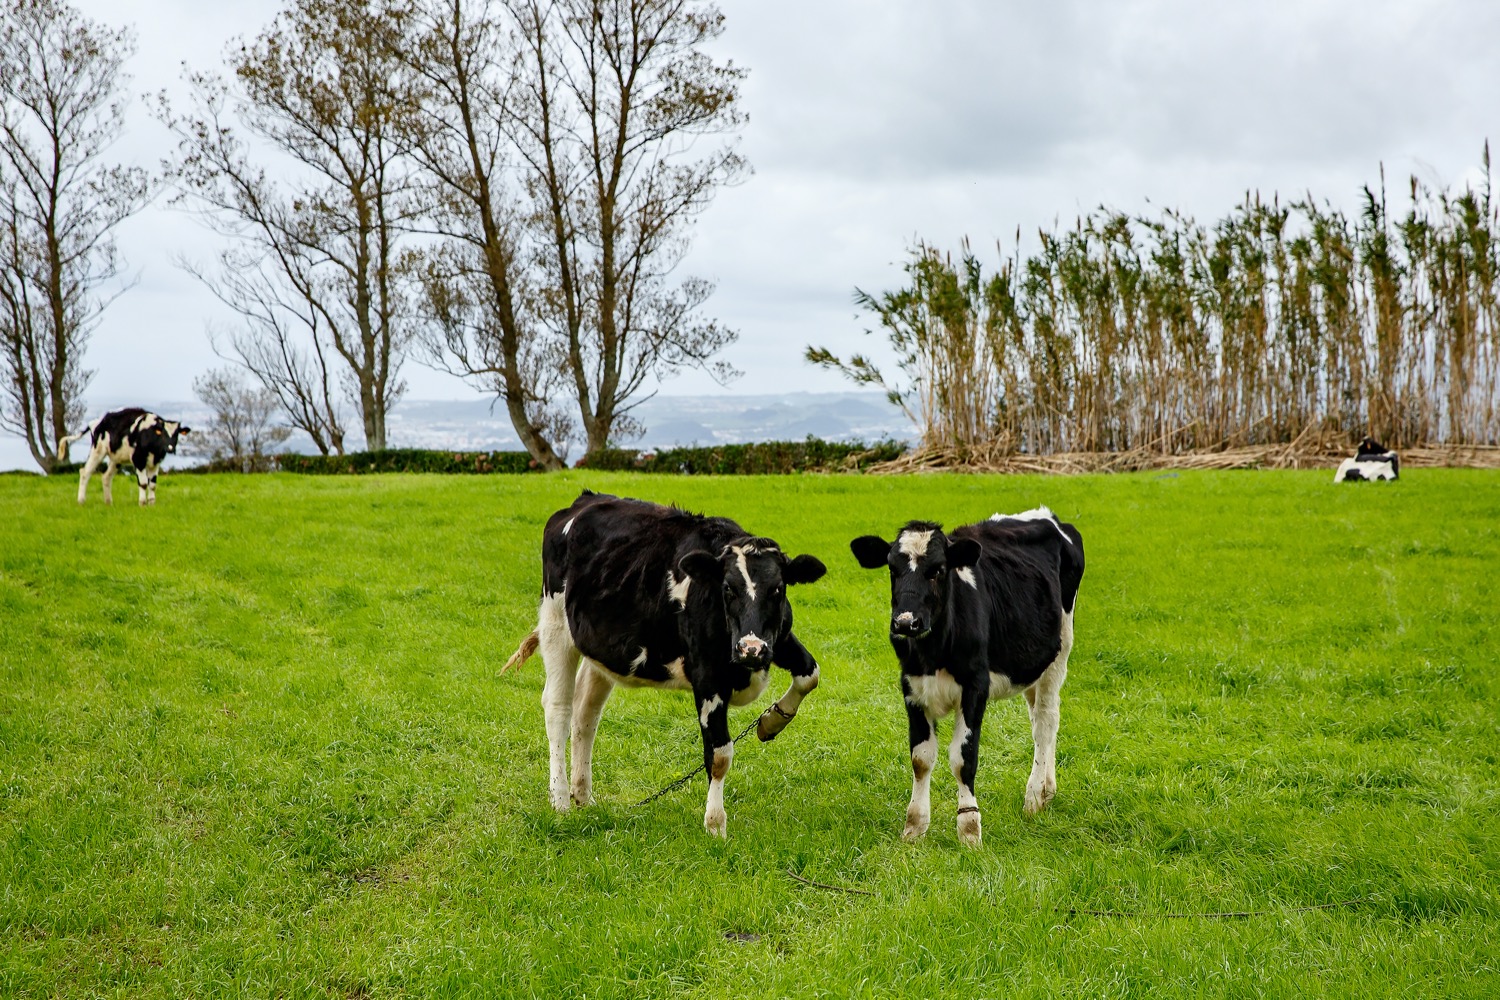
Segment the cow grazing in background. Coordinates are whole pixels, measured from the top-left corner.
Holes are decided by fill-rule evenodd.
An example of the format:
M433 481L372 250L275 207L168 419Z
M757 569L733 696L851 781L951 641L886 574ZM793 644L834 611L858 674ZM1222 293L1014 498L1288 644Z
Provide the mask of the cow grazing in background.
M138 501L140 505L154 505L158 470L166 455L175 452L180 436L190 434L192 430L177 421L171 421L140 408L127 408L107 413L78 433L60 439L57 449L58 457L66 460L71 443L90 435L92 447L80 473L78 504L85 504L88 481L101 462L108 460L102 479L103 501L112 505L112 479L119 465L130 464L135 471L138 484Z
M1399 479L1399 456L1372 438L1366 436L1358 445L1356 457L1344 459L1335 473L1335 482L1394 480Z
M818 664L792 633L792 612L784 587L818 580L827 569L809 554L789 559L772 539L750 535L732 520L696 515L675 508L585 491L571 506L550 516L542 541L543 586L538 625L505 666L519 665L540 646L546 674L542 697L550 754L550 798L557 810L592 802L591 748L605 703L616 685L690 690L694 697L709 785L703 825L711 835L726 835L723 788L734 751L728 727L728 707L749 704L766 689L772 662L790 671L792 685L758 720L759 739L773 739L795 714L803 698L819 684ZM571 786L563 756L572 735Z
M1056 793L1055 765L1060 696L1073 639L1073 612L1085 562L1079 532L1044 508L964 526L945 535L938 523L914 520L901 529L893 543L874 535L855 538L850 549L865 569L889 568L891 584L890 638L901 666L901 686L908 718L913 787L903 836L913 840L925 834L930 822L929 781L936 758L936 720L957 712L948 760L958 785L957 836L971 846L981 842L981 818L974 789L981 727L988 700L1025 693L1036 750L1023 806L1028 814L1041 810Z

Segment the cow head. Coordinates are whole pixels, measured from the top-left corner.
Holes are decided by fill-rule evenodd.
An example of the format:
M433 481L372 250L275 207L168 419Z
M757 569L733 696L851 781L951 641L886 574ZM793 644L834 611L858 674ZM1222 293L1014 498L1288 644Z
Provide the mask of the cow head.
M167 440L167 452L176 453L180 435L187 435L192 432L190 428L175 421L162 421L160 425L163 430Z
M679 561L679 570L696 583L719 590L732 661L756 668L769 664L774 648L787 630L789 618L784 586L814 582L825 574L826 566L810 554L789 559L772 540L764 538L745 538L726 546L717 557L705 549L687 552Z
M913 521L901 529L893 543L874 535L861 536L850 543L851 550L862 567L869 569L888 567L890 571L892 614L890 628L892 637L921 638L930 633L947 605L952 575L976 565L982 552L979 543L971 539L950 540L936 523Z
M1385 446L1377 441L1372 437L1366 436L1359 443L1357 447L1357 456L1385 454L1387 450Z

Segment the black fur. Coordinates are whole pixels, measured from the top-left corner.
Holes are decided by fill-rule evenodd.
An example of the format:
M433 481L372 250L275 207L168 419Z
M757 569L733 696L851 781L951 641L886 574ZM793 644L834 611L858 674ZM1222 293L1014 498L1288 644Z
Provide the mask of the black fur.
M990 672L1008 678L1012 689L1024 689L1037 681L1061 650L1062 613L1072 611L1085 566L1081 536L1073 525L1046 520L994 519L960 527L947 536L935 522L910 521L891 543L877 536L861 536L850 543L857 560L868 570L889 566L892 598L890 639L901 668L901 685L908 713L910 745L914 748L931 737L931 721L921 706L913 704L910 679L947 671L962 690L960 705L973 737L964 744L960 780L973 790L981 723L990 692ZM901 535L909 531L932 531L932 536L915 569L900 545ZM961 580L958 570L971 566L976 586Z
M714 748L728 743L727 710L732 693L750 686L754 674L774 663L801 677L816 671L817 663L792 633L793 615L784 586L818 580L827 569L811 555L789 560L772 539L752 536L732 520L694 514L672 507L585 491L573 504L549 518L543 536L543 595L562 593L574 644L582 653L619 677L664 684L673 678L667 666L680 657L702 722L704 704L718 698L703 727L705 762L711 765ZM751 549L744 559L757 595L752 601L734 547ZM672 584L690 578L685 608L671 596ZM750 653L736 643L749 633L764 641L764 648ZM647 652L645 663L635 663L643 647Z

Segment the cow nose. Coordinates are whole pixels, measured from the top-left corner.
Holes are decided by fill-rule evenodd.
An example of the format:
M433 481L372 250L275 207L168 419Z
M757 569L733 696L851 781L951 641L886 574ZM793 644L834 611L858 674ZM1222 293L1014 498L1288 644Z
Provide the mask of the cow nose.
M737 652L739 660L750 660L763 661L770 656L770 647L761 639L752 634L741 638L737 645Z
M918 623L915 615L910 612L904 612L894 617L892 624L892 631L898 634L913 634L918 631Z

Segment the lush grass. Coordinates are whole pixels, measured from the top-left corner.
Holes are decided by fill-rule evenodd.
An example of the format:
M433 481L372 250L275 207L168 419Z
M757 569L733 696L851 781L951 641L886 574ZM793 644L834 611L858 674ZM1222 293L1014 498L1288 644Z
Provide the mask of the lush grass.
M577 473L529 477L166 477L157 508L75 506L72 480L0 479L0 996L608 996L1495 995L1500 992L1496 576L1500 563L1500 475L1414 469L1399 483L1334 488L1325 472L1046 477L688 479ZM701 782L642 811L628 805L699 760L696 727L684 696L622 691L606 711L596 752L596 807L556 817L547 805L540 662L502 679L496 671L534 620L540 523L584 485L722 512L830 563L829 577L795 593L800 635L822 662L825 682L775 744L742 744L728 784L729 841L703 834ZM899 841L910 777L893 658L883 636L886 579L857 569L846 541L920 515L952 524L1045 501L1081 527L1089 553L1061 727L1058 798L1037 820L1020 814L1031 742L1019 699L988 714L978 781L986 843L975 852L955 842L952 777L938 769L932 832L915 847ZM1068 916L1067 908L1146 912L1272 909L1243 920ZM860 897L800 886L786 871L875 893ZM1293 908L1354 899L1354 907L1310 913ZM733 713L736 731L762 706Z

